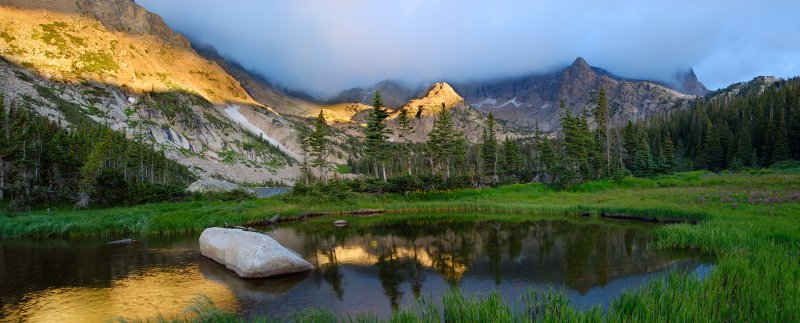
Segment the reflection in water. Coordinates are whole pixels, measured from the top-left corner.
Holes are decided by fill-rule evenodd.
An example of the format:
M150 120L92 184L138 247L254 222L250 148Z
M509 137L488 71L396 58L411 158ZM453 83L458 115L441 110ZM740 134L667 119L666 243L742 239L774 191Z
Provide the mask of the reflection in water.
M482 222L419 222L391 217L378 224L336 228L326 223L314 224L304 223L270 230L269 234L284 245L298 252L319 268L311 273L259 280L241 280L222 266L199 256L196 235L165 238L149 238L130 245L106 245L105 240L53 241L0 241L0 319L14 321L103 321L119 317L139 319L163 315L168 317L190 315L186 310L200 294L210 296L218 307L246 314L265 313L281 315L309 307L326 308L341 314L371 311L384 316L394 309L411 305L416 298L424 295L439 296L455 285L468 292L494 290L514 301L524 289L567 288L568 297L579 306L606 304L624 289L638 286L666 268L701 269L707 272L706 259L686 253L648 250L645 246L650 239L650 226L590 221L542 221L522 223Z
M115 281L108 287L67 287L48 289L25 296L22 302L9 312L8 321L49 322L68 322L72 321L101 322L117 317L128 319L151 319L156 312L168 317L187 317L192 315L186 310L196 302L198 295L205 295L211 297L217 305L223 308L236 308L237 301L232 292L226 285L202 279L195 264L181 269L152 269L140 274Z

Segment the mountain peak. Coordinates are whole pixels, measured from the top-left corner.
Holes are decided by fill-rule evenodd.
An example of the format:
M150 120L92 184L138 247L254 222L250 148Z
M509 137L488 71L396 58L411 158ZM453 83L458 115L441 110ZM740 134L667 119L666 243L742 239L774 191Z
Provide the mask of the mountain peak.
M578 56L575 60L571 65L571 67L576 68L584 68L589 69L590 67L586 60L582 57Z
M429 90L424 98L434 99L438 99L443 100L447 102L456 102L463 101L463 99L448 83L444 82L440 82L434 84Z
M676 79L675 83L677 90L684 93L697 96L704 96L710 92L698 79L692 67L685 72L676 74Z
M424 111L423 115L433 115L443 108L451 108L464 101L464 100L448 83L440 82L432 85L426 93L425 95L417 99L412 100L403 107L403 109L412 109L412 111Z

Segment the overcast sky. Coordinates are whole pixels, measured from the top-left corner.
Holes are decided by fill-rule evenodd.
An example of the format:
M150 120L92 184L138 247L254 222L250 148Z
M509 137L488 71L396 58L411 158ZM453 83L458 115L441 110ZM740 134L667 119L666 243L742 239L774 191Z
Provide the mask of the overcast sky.
M573 1L515 0L141 0L135 1L163 17L172 28L188 36L193 42L204 42L215 46L222 55L287 87L328 94L352 87L369 85L385 79L397 79L416 84L440 80L479 80L548 71L565 66L580 55L592 65L604 68L622 76L666 81L677 72L693 67L700 80L712 90L761 75L788 77L800 75L800 1L681 0L661 1L627 0L579 0Z

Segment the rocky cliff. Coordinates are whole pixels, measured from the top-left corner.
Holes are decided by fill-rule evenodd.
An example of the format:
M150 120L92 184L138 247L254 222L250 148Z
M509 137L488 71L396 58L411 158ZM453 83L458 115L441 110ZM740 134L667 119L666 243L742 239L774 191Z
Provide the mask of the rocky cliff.
M488 82L457 83L453 85L456 91L465 97L466 102L484 112L493 112L498 119L507 121L516 128L530 130L536 123L545 131L557 130L559 123L559 105L562 100L573 113L592 108L598 89L606 90L613 121L620 122L630 119L640 118L678 106L687 100L695 98L695 94L681 92L669 86L657 82L626 79L599 68L590 66L583 58L577 58L570 66L556 72ZM699 93L707 91L697 80L693 72L680 83L690 88L687 92Z

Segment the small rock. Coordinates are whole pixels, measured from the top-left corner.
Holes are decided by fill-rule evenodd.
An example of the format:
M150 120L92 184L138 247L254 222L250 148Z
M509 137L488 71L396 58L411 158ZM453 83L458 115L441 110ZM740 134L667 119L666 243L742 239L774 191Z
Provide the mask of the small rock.
M136 240L130 239L123 239L119 240L108 242L108 244L130 244L134 242Z
M270 237L264 234L235 229L209 228L202 232L199 240L201 254L223 265L243 278L263 278L280 275L303 272L313 270L314 266L292 251L286 248Z
M344 220L340 220L342 219L338 220L337 220L333 222L334 225L339 226L344 226L348 223Z

